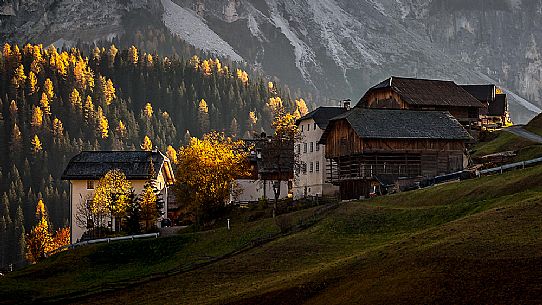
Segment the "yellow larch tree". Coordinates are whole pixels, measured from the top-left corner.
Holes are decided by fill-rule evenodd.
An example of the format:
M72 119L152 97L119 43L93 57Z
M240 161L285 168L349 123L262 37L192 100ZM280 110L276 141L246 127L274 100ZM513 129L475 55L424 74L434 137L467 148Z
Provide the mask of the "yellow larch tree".
M116 45L112 44L109 49L108 52L108 54L109 64L111 68L113 64L114 63L116 55L118 54L118 49L114 46Z
M166 154L169 159L173 164L177 164L178 160L177 159L177 151L170 145L169 145L166 150Z
M116 129L117 133L120 138L125 138L127 135L127 130L125 124L121 121L123 120L119 120L119 123Z
M54 89L52 81L48 78L47 78L44 83L44 87L43 91L47 96L49 100L52 100L54 96Z
M43 111L46 115L50 115L51 114L50 103L48 96L45 92L43 92L40 101L40 105Z
M116 97L116 91L112 81L110 80L112 79L108 79L106 82L105 92L105 101L107 105L110 105Z
M74 88L71 93L69 99L70 103L74 109L82 110L82 99L79 92L76 88Z
M201 64L201 70L204 75L208 76L212 74L211 66L210 65L208 60L204 60Z
M30 70L28 78L28 82L29 94L32 95L35 93L37 88L36 88L38 80L34 72Z
M34 127L41 127L43 123L43 112L39 106L34 106L33 109L32 114L31 125Z
M42 144L38 136L36 135L35 135L31 142L32 146L32 151L35 155L43 150Z
M54 234L50 224L45 205L42 199L39 199L36 207L36 211L35 215L37 220L37 224L30 231L25 237L26 245L26 257L29 262L35 263L46 258L49 253L53 251L56 252L63 247L70 244L70 231L67 227L57 230Z
M141 149L145 151L152 151L153 147L153 145L151 139L146 135L143 140L142 144L141 145Z
M147 103L144 108L143 111L144 114L146 118L151 118L153 114L153 109L151 104L149 103Z
M16 68L15 73L12 79L12 83L15 88L20 88L24 86L27 76L25 74L23 65L19 65L17 69Z
M209 109L205 100L201 99L198 106L198 121L200 129L202 133L202 134L208 132L210 128L209 113Z
M132 45L128 50L128 60L133 64L137 64L139 60L139 58L138 51L136 47Z
M83 113L85 121L86 122L88 123L93 121L95 117L95 108L92 99L90 95L88 95L85 101L85 103L83 107Z
M109 124L107 119L103 112L102 108L98 105L97 116L97 123L98 125L97 130L102 139L104 139L108 137L109 129Z
M299 112L301 116L305 116L309 112L305 100L302 98L300 98L295 100L296 106L296 108Z
M62 138L64 131L63 125L61 120L55 117L53 121L53 133L54 141L57 143Z

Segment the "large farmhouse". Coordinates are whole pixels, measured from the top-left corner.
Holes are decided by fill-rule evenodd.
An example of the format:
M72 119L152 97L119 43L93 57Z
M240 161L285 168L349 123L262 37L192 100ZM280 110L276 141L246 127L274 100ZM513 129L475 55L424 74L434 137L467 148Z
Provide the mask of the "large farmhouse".
M471 139L470 135L449 112L383 109L354 108L354 109L331 119L319 142L325 146L329 181L340 187L341 199L355 199L366 196L375 191L378 187L394 185L409 184L442 174L450 173L462 170L465 164L465 142Z
M167 211L168 186L174 184L174 177L172 167L169 159L160 152L156 151L84 151L72 158L68 164L62 176L62 180L69 180L70 184L70 214L71 239L73 243L81 238L83 234L88 228L77 225L77 217L78 206L92 199L97 181L105 175L108 171L116 169L121 170L126 176L131 183L136 193L140 193L143 189L146 182L150 180L154 182L154 186L161 192L166 201L163 212ZM114 224L112 223L110 228L114 229Z
M301 139L295 146L296 153L299 158L299 165L296 177L295 175L293 193L295 199L309 196L332 196L338 193L338 187L330 183L326 183L326 173L325 166L326 162L324 146L318 143L330 119L347 111L350 107L349 103L342 107L319 107L296 121L296 123L301 134Z
M368 108L403 109L418 110L447 111L451 113L461 124L468 125L472 123L477 123L485 105L460 86L451 81L420 79L396 77L391 77L368 90L355 107Z

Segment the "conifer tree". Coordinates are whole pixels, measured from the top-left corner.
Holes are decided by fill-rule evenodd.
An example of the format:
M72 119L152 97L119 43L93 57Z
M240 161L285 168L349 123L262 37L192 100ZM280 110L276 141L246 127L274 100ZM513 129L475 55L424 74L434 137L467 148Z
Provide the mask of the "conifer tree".
M41 108L46 115L50 115L51 113L49 97L48 97L47 93L43 92L40 100L40 104Z
M145 136L141 145L141 149L145 151L152 151L153 147L153 146L152 142L148 136Z

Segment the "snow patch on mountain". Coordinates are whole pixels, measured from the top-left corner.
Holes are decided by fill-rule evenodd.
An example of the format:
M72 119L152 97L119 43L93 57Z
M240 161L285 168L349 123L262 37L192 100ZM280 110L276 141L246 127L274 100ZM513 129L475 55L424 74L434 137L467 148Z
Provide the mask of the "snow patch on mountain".
M208 26L203 20L199 18L193 13L187 9L181 7L170 0L161 0L164 10L162 18L166 27L168 27L170 31L189 43L198 48L223 56L230 57L231 60L236 61L244 61L242 57L236 53L234 49L225 41L213 31Z

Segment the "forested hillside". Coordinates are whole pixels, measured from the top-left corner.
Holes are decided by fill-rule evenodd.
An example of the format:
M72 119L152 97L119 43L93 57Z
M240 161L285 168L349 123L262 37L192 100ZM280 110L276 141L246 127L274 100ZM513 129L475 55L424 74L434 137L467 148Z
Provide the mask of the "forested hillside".
M71 157L82 150L132 150L157 148L170 153L183 144L189 136L200 136L211 130L223 131L229 135L244 137L270 128L271 112L266 105L269 99L282 95L290 109L300 104L306 109L304 100L290 101L289 94L281 91L275 84L251 75L239 68L222 64L219 59L201 59L197 56L184 57L191 49L180 50L180 56L169 58L143 52L134 47L123 49L111 45L105 48L94 48L87 53L75 48L61 51L54 48L28 44L24 46L4 44L0 63L0 256L0 267L23 261L25 249L24 235L36 222L36 204L41 197L49 213L50 220L55 228L66 226L69 211L68 184L60 179L63 169ZM150 32L163 42L172 37ZM172 40L171 45L180 45Z

